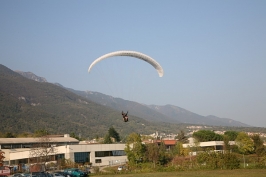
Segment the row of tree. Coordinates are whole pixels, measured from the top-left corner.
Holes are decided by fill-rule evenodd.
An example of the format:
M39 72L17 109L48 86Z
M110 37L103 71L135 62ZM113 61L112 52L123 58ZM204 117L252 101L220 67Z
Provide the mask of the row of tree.
M166 168L173 167L176 169L187 169L196 168L229 169L234 169L239 168L240 164L239 160L234 153L213 153L205 152L201 153L197 156L193 156L189 155L190 150L182 147L182 142L178 142L175 147L170 151L166 149L164 144L160 140L159 143L155 143L143 144L142 140L140 135L136 133L133 133L128 136L125 151L127 155L129 163L130 168L135 168L144 164L151 163L154 170L159 166L163 166Z
M209 130L200 130L198 131L193 133L193 138L195 138L197 142L216 141L224 141L224 149L227 150L232 150L237 153L245 154L246 155L251 154L255 154L259 157L266 155L265 146L264 148L263 141L259 135L260 134L254 134L250 136L246 133L245 132L227 131L222 135L218 134L213 131ZM235 146L231 146L229 145L229 141L235 141Z
M170 150L166 148L162 141L158 141L154 140L156 143L143 144L142 138L139 134L135 133L130 134L127 138L125 151L127 155L129 163L129 166L133 167L140 164L147 163L152 163L154 168L159 165L159 166L164 165L169 166L169 164L175 164L180 168L184 167L186 168L194 166L196 168L228 169L235 169L240 167L240 161L245 161L245 158L242 160L242 156L250 154L257 154L257 164L262 164L266 162L266 151L263 142L258 134L250 136L249 137L247 133L243 132L228 131L223 135L216 134L215 132L207 130L201 130L194 133L193 137L197 142L210 141L224 141L224 153L216 153L212 151L214 149L203 149L195 143L195 147L185 148L183 146L184 143L187 143L187 138L181 130L180 134L176 137L179 139L174 147ZM192 156L191 152L198 151L197 156ZM230 145L228 141L235 141L235 145Z

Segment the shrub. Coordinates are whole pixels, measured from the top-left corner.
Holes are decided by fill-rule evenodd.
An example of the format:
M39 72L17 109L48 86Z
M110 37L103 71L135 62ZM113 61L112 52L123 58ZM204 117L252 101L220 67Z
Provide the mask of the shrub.
M209 169L236 169L240 168L240 162L236 155L233 153L225 153L207 152L203 152L205 153L200 153L197 157L197 161L201 167Z
M172 161L172 165L174 165L176 170L184 170L191 169L196 167L196 157L194 156L185 156L187 157L181 156L176 156Z

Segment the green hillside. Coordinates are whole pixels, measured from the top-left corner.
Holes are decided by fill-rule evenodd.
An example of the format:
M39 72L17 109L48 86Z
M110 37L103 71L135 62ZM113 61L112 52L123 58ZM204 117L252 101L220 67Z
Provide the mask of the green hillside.
M94 103L63 88L50 83L41 82L37 82L26 78L2 65L0 65L0 123L0 130L2 133L7 132L18 133L27 132L31 133L40 129L45 129L54 134L62 134L74 132L76 134L81 133L82 137L88 137L92 138L98 135L99 136L106 134L108 129L112 126L120 133L122 137L132 132L145 133L152 133L156 131L166 131L170 129L175 130L175 134L178 132L177 125L166 124L164 123L157 124L149 122L137 117L131 116L129 123L124 123L122 120L121 113L110 108Z

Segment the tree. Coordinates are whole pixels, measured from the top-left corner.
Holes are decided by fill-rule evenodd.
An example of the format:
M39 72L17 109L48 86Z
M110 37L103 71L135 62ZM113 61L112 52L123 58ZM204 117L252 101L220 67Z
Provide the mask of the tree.
M0 166L3 166L3 162L5 157L4 154L4 152L0 150Z
M149 161L153 162L153 167L155 168L157 161L158 163L159 157L159 153L160 155L158 144L156 143L149 143L151 144L147 144L146 147L146 157Z
M52 143L52 142L51 138L47 135L46 136L40 137L37 138L37 142L30 150L29 157L32 162L39 164L43 164L44 168L45 167L45 163L54 160L52 157L55 153L56 155L56 148Z
M234 131L227 131L223 134L227 136L228 136L228 140L231 141L235 141L236 137L237 139L238 132Z
M118 132L112 127L110 128L109 128L108 132L109 136L114 138L116 142L120 142L121 140Z
M38 129L40 130L36 130L34 133L34 137L41 137L49 135L48 131L44 129Z
M199 141L199 142L214 141L221 141L223 140L223 136L215 133L214 131L208 130L200 130L198 131L193 133L193 137Z
M110 136L109 135L108 133L107 135L105 135L104 139L103 144L112 144L112 141Z
M153 164L154 169L157 163L161 164L165 164L167 160L166 157L166 150L165 145L162 141L159 145L156 141L155 143L151 143L146 145L145 148L146 146L145 151L146 149L145 155L145 159L153 163Z
M64 159L60 159L59 163L62 169L69 168L75 168L76 166L75 162L74 162L69 159L62 158Z
M230 149L229 138L230 140L229 136L225 135L223 136L224 148L222 149L227 150L229 150Z
M159 146L159 162L162 166L163 165L167 163L166 148L165 144L162 142Z
M142 144L141 137L139 134L135 133L132 133L127 137L125 151L127 155L128 160L130 164L134 164L138 162L141 162L143 159L145 151L145 146Z
M251 138L244 132L240 132L235 140L236 143L238 147L240 153L245 154L251 154L254 150L254 144Z
M183 143L181 142L177 142L175 146L175 148L174 153L179 156L187 156L189 153L189 148L185 148L183 147Z
M254 134L256 135L251 136L252 141L253 139L254 145L254 150L257 156L260 157L264 155L265 155L266 151L265 153L265 148L263 144L263 142L258 134Z
M200 164L206 164L204 165L206 168L217 169L236 169L240 167L240 162L236 155L233 153L225 153L207 152L201 152L203 153L199 153L196 158L197 158L197 162Z
M184 131L182 130L181 130L177 137L177 138L179 142L183 143L183 144L188 142L188 139L185 135Z
M11 132L7 132L6 134L5 132L4 138L15 138L16 136L12 133Z
M70 135L70 137L74 138L80 141L83 140L73 132L71 132Z

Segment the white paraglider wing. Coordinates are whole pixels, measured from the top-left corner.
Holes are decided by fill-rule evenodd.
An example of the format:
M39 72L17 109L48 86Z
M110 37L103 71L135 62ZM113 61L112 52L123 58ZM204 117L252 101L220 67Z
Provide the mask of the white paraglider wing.
M134 51L115 51L117 52L112 52L104 55L98 58L92 62L88 69L88 72L90 72L94 65L99 62L105 59L116 56L125 56L134 57L142 60L147 62L153 66L157 71L159 75L159 77L162 77L164 73L162 68L159 63L152 58L142 53Z

